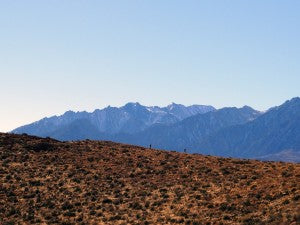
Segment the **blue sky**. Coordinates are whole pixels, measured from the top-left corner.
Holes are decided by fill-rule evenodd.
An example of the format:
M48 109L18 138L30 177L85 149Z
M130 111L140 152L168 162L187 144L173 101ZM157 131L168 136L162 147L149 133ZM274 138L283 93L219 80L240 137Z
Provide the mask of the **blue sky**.
M210 104L216 107L249 105L260 110L264 110L300 94L300 1L252 0L188 1L158 1L154 0L148 1L93 1L85 0L17 1L0 1L0 131L8 131L16 127L39 119L43 117L62 113L67 110L85 110L90 111L110 105L119 106L132 101L147 105L166 105L172 102L187 104Z

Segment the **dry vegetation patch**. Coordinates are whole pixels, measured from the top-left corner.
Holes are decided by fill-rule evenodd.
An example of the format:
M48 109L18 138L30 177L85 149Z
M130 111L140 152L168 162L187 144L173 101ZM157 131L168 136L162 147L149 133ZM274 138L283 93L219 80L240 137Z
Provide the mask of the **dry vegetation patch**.
M45 139L24 135L0 134L0 224L32 224L36 223L53 224L208 224L300 224L300 164L295 164L276 162L261 162L253 160L241 160L146 149L146 148L100 141L59 142L52 139Z

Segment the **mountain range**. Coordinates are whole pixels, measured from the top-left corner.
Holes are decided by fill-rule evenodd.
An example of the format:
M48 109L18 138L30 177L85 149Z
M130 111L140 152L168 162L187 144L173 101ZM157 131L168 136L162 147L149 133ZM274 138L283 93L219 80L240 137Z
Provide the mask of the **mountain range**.
M216 109L212 106L198 105L186 106L173 103L165 107L151 106L153 107L144 106L138 103L129 103L119 108L110 106L101 110L97 109L93 113L69 111L60 116L55 116L43 119L34 123L20 127L11 132L18 134L24 133L44 137L50 137L60 140L80 140L84 139L107 140L144 146L151 146L155 148L189 152L230 157L247 158L255 158L265 160L276 160L300 162L300 98L296 97L279 106L273 107L264 113L247 106L241 108L231 107Z
M122 133L130 134L142 131L150 127L155 124L161 124L166 125L175 123L194 115L201 114L216 110L214 107L210 106L199 105L185 106L173 103L165 107L160 107L156 106L150 107L143 106L138 103L129 103L119 108L109 106L101 110L98 109L91 113L85 111L81 112L66 111L62 116L53 116L49 118L44 118L31 124L23 126L14 130L13 133L26 133L43 137L50 136L62 140L67 140L82 139L90 137L92 139L100 136L104 136Z

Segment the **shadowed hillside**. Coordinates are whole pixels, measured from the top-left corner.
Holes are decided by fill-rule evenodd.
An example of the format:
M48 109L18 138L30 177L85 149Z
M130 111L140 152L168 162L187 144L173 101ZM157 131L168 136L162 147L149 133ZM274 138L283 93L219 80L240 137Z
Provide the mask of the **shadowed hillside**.
M227 127L218 131L213 135L198 144L198 148L203 150L202 153L223 156L254 158L260 158L278 160L278 155L280 155L281 160L289 160L297 162L300 162L300 98L298 97L292 99L277 107L272 108L267 112L259 117L257 119L245 124L235 126ZM284 154L289 151L288 155Z
M231 159L156 150L110 142L96 141L62 142L51 139L45 139L24 135L0 134L0 224L34 223L61 224L201 224L300 224L300 164Z

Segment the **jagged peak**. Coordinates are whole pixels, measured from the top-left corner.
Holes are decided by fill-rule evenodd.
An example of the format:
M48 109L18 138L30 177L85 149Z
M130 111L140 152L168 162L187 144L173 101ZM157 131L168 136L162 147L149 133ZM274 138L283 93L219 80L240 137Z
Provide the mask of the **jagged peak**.
M245 105L241 108L246 109L253 109L253 108L247 105Z
M133 109L145 107L145 106L142 105L138 102L130 102L128 103L121 107L121 108L126 109Z
M171 110L175 108L175 107L179 108L177 107L186 107L184 105L180 104L179 104L172 102L171 104L167 105L167 107L165 108L171 109Z
M75 112L71 110L66 111L63 115L66 116L70 115L75 114Z
M247 105L244 106L240 109L254 112L259 112L259 111Z
M133 107L139 106L143 106L138 102L129 102L123 106L135 106Z
M295 97L291 99L286 101L284 104L289 103L291 104L292 103L300 102L300 97Z

